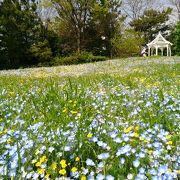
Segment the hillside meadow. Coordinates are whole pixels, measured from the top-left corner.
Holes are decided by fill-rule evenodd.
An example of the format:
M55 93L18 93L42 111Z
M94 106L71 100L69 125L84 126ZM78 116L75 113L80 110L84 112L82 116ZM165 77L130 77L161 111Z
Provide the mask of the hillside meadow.
M37 68L0 71L0 179L11 179L15 180L28 179L58 180L62 179L99 180L144 180L148 179L157 180L168 180L180 178L180 60L179 56L170 58L162 57L160 58L133 58L110 60L103 62L69 66L61 66L46 68Z

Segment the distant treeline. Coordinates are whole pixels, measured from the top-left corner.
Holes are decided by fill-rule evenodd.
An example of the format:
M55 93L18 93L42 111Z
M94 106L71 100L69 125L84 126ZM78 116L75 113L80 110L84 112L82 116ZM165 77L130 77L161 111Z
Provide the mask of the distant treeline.
M169 40L174 44L173 48L174 54L180 55L180 23L174 24L169 23L170 16L172 12L172 8L167 8L161 11L155 8L152 3L145 3L145 0L141 1L129 0L124 3L119 0L46 0L40 1L30 0L4 0L0 2L0 69L5 69L35 66L49 66L63 64L74 64L104 60L110 57L123 57L136 56L140 55L141 48L152 39L160 31Z

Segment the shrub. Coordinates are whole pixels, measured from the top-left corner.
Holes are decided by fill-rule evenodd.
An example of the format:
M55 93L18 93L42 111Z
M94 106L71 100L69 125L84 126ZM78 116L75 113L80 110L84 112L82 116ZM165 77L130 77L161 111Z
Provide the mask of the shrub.
M37 59L38 63L45 63L51 60L52 56L52 52L50 48L48 47L49 45L47 40L42 41L44 42L38 42L37 44L33 44L30 49L30 52L33 58Z
M119 57L129 57L138 56L140 54L141 48L142 43L143 45L143 40L137 33L132 30L126 30L122 36L118 36L113 39L112 42L115 52L115 54Z
M106 60L106 57L102 56L95 56L91 53L84 51L80 53L76 53L68 57L56 57L51 61L51 65L65 65L78 64L91 62L102 61Z

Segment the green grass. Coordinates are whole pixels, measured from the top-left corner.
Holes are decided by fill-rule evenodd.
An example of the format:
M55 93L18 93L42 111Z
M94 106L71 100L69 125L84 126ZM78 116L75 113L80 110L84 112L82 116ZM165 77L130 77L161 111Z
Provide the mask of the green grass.
M180 172L179 168L180 158L180 150L179 101L179 84L180 60L177 56L173 58L160 58L156 59L132 58L95 63L82 65L27 69L0 72L0 174L0 178L5 179L12 177L15 179L44 179L54 179L58 177L70 177L76 179L106 179L136 179L170 178L173 177L177 179Z

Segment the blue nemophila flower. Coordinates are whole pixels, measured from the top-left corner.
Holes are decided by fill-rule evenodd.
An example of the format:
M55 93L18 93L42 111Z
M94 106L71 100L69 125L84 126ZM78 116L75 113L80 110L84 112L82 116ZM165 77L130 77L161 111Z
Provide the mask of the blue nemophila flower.
M90 175L86 178L89 180L95 180L94 175Z
M145 157L145 153L141 152L137 155L141 158L144 158Z
M64 149L65 152L67 152L71 150L71 147L69 146L65 146Z
M98 174L96 177L96 180L104 180L105 178L106 177L102 174Z
M156 174L157 176L157 172L156 169L152 168L154 169L150 169L149 172L150 174L155 176Z
M54 147L49 147L48 151L51 153L54 151Z
M140 164L140 162L137 158L134 162L133 160L133 166L137 168Z
M105 143L102 141L98 141L97 144L104 149L108 148L107 147L107 143Z
M94 136L90 139L90 140L94 142L97 142L98 140L98 138Z
M84 175L88 174L89 170L85 168L82 169L82 174Z
M86 165L89 166L95 166L95 164L92 160L88 158L86 161Z
M106 180L114 180L115 178L111 175L107 175L106 178Z
M121 164L124 164L125 163L125 159L123 158L121 158L120 161Z
M158 176L152 176L152 180L159 180L161 178Z
M78 179L80 175L79 172L75 171L77 172L71 172L71 176L77 179Z
M109 153L103 153L98 155L98 159L103 160L105 160L110 157Z
M122 139L118 137L116 138L114 138L113 141L117 143L122 143Z
M118 153L117 151L116 156L121 156L119 155L124 154L130 151L132 150L130 149L132 149L130 145L129 144L122 147L123 148L118 149Z
M127 178L129 180L133 179L133 174L129 174L128 173Z
M168 167L165 165L163 165L158 168L158 173L163 174L168 170Z
M39 174L35 172L32 176L32 179L34 180L38 179L39 175Z
M98 164L98 168L103 168L105 164L103 163L105 162L101 162Z
M115 138L117 135L117 133L115 132L110 132L109 135L111 138Z
M145 173L145 168L142 168L142 166L139 170L140 173L143 174Z

